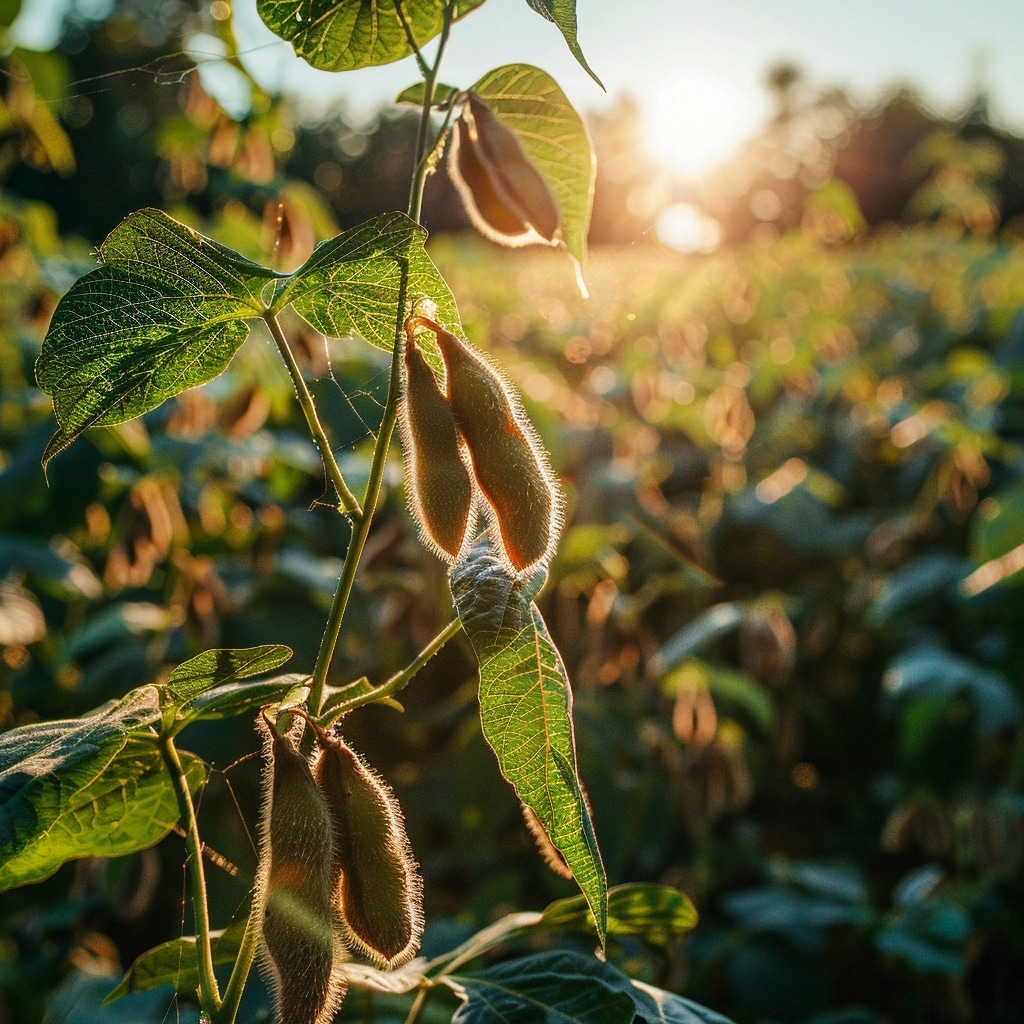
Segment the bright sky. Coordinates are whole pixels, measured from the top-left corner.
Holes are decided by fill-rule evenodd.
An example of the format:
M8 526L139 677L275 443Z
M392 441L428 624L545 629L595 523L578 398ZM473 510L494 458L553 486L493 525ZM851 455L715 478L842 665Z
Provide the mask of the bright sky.
M646 111L651 149L683 171L692 171L726 154L764 119L770 107L762 84L766 70L781 59L797 62L813 85L844 85L855 98L871 101L886 87L902 81L913 83L939 111L953 113L962 110L979 81L989 89L995 116L1024 132L1024 2L1020 0L633 0L577 0L580 44L609 91L605 96L573 60L556 28L529 10L525 0L490 0L454 27L442 78L454 85L467 86L492 67L518 61L540 65L556 78L580 110L602 108L623 91L636 97ZM336 76L357 108L371 108L417 78L414 65L410 62ZM254 0L238 0L236 7L241 32L254 44L267 38L256 25L250 36ZM276 70L293 80L321 77L285 69L284 61ZM317 82L318 96L335 87ZM260 60L269 68L266 50Z
M770 108L762 83L767 69L781 59L797 62L813 86L843 85L857 99L872 100L886 87L901 81L913 83L939 111L960 112L979 82L989 89L994 116L1024 132L1024 0L673 0L577 0L580 44L609 91L605 96L575 62L556 28L530 10L525 0L490 0L455 26L441 77L452 85L468 86L494 66L516 62L537 64L553 75L579 110L601 109L624 91L634 95L646 112L650 148L680 171L693 172L724 156L759 124ZM271 36L255 15L255 0L235 0L238 41L251 52L250 69L266 86L296 88L320 102L343 95L352 113L369 113L418 78L413 61L338 75L314 72L293 57L289 46ZM34 10L36 29L70 0L25 0L22 37L31 44ZM102 9L106 0L78 0Z

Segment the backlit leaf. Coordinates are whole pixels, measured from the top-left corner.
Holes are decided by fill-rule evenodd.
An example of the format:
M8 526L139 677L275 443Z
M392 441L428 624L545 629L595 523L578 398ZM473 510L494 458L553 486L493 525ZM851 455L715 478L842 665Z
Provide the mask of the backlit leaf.
M158 945L137 957L119 983L103 1000L104 1005L131 993L149 991L171 983L176 993L193 998L199 986L199 970L195 936L185 936ZM246 919L242 918L232 923L227 929L211 933L213 961L214 965L233 963L237 955L246 926Z
M568 250L579 263L584 261L592 204L596 165L590 137L585 124L554 80L545 72L529 65L515 64L501 67L490 72L471 87L503 124L515 134L524 153L543 179L559 210L563 239Z
M279 289L274 305L277 310L289 302L315 329L328 336L343 337L354 331L371 344L388 351L392 348L397 328L405 321L405 307L428 298L437 312L433 318L457 333L461 333L456 305L447 285L424 250L426 232L403 214L394 213L375 218L318 245L308 260ZM398 310L401 299L404 307L399 316Z
M272 31L291 44L296 54L315 68L340 71L391 63L409 56L413 51L393 0L257 0L257 9L264 22ZM442 30L445 0L404 0L401 6L411 34L421 48ZM481 4L484 0L456 0L453 16L457 19Z
M531 8L556 25L563 35L572 53L579 63L603 90L603 84L587 62L577 39L577 25L576 0L527 0Z
M178 665L171 673L166 684L167 693L178 702L187 701L212 688L271 671L283 665L292 655L291 649L283 645L263 645L245 649L223 649L206 651Z
M247 320L262 313L261 289L275 276L272 271L251 262L155 209L145 209L132 214L113 230L99 250L102 266L78 280L57 306L35 367L38 386L52 398L59 427L43 455L43 466L89 427L124 422L157 407L166 399L211 379L222 371L250 332Z
M698 919L696 910L687 895L669 887L646 883L637 883L613 887L608 894L608 933L612 935L635 935L654 945L666 946L695 927ZM577 896L550 904L544 911L538 926L543 928L568 929L588 924L593 927L593 918L582 897Z
M290 707L302 702L308 694L309 676L298 673L291 673L264 680L226 684L204 692L183 705L178 712L179 722L188 721L223 719L257 711L270 704L286 704Z
M467 561L452 571L452 590L459 615L480 664L480 711L484 735L495 753L503 776L512 784L520 800L535 812L551 841L567 863L590 906L603 945L607 927L607 882L589 811L577 774L572 718L572 697L563 663L532 600L540 581L518 585L511 580L488 545L476 547Z
M157 690L145 686L83 718L22 727L0 736L0 891L48 877L65 861L87 856L119 856L147 848L163 838L178 820L178 807L173 783L164 765L155 734L147 727L159 720ZM205 777L205 766L198 758L181 755L190 787L197 788Z

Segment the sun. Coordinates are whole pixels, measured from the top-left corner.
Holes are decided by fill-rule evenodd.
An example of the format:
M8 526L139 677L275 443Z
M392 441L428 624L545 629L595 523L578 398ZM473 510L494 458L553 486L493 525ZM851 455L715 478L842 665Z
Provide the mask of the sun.
M709 69L690 68L674 71L659 79L649 91L643 102L645 142L650 152L675 172L686 177L699 176L727 157L746 139L753 135L769 114L768 96L753 87L748 91L721 75Z

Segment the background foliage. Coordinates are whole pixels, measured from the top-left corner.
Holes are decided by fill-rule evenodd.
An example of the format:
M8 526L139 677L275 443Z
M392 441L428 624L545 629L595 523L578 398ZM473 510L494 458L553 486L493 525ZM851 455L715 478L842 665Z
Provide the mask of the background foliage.
M618 936L608 954L632 973L745 1021L823 1023L1015 1021L1021 1001L1024 744L1021 731L1024 505L1024 249L1013 223L1019 141L998 136L976 108L962 124L921 124L907 95L889 100L890 141L915 137L921 175L885 208L864 202L871 189L842 170L854 146L875 146L875 168L887 166L877 124L834 97L802 97L779 77L780 119L765 133L782 152L797 129L846 118L840 133L815 129L828 180L792 175L775 220L723 219L732 241L707 257L685 259L650 245L593 247L587 267L591 300L576 297L571 269L553 254L509 253L440 230L457 224L438 178L426 200L432 254L458 298L465 329L511 368L571 493L568 528L540 605L575 685L576 742L611 883L657 880L688 892L702 916L687 942ZM89 252L128 211L153 202L257 260L293 271L319 237L403 202L409 124L388 114L371 133L335 121L304 127L286 101L248 84L249 111L225 111L177 53L181 35L203 29L233 57L227 24L177 4L158 15L129 1L99 22L73 12L59 52L6 57L0 174L0 727L81 714L206 647L249 647L271 636L311 663L347 541L275 354L262 337L249 339L224 375L129 424L89 432L42 473L38 463L55 424L31 373L55 301L93 263ZM538 909L574 889L546 871L479 731L472 654L451 643L403 696L405 715L374 706L351 718L352 741L395 783L426 880L428 956L509 910ZM158 990L95 1010L139 951L192 930L183 916L183 850L176 838L133 858L76 861L38 885L5 894L0 912L0 1020L162 1020L170 999ZM370 540L340 665L376 681L399 669L449 620L444 570L419 544L395 488ZM228 858L211 914L227 924L244 899L255 856L243 822L254 818L257 776L250 725L237 719L197 724L193 748L214 768L199 811L207 843ZM305 366L349 480L360 481L386 386L387 359L365 344L306 335ZM634 237L615 176L599 180L594 242ZM749 162L750 182L729 209L745 211L771 171ZM655 188L660 178L635 152L631 187ZM594 133L614 139L629 135L628 113ZM378 994L378 1020L405 1016ZM101 88L82 81L118 69Z

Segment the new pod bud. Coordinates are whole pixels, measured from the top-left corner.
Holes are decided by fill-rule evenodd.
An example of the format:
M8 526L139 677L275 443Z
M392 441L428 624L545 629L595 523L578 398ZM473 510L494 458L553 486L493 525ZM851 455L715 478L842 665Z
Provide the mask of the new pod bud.
M411 511L426 544L441 557L450 562L456 561L464 551L471 531L473 516L473 485L460 448L453 410L440 389L433 371L418 348L407 323L404 363L405 368L403 395L399 411L400 434L405 455L406 489Z
M333 915L331 883L332 861L332 824L329 811L305 759L298 753L291 740L262 717L256 721L263 740L264 774L256 900L263 908L259 965L274 999L276 1024L325 1024L332 1020L344 997L346 985L343 976L336 968L346 955Z
M507 127L477 94L470 92L465 95L462 112L452 129L448 164L449 174L476 229L488 239L513 247L534 244L557 244L561 238L559 211L544 180L524 153L514 132Z
M477 485L490 508L497 533L496 543L514 574L523 575L550 561L561 524L562 509L561 496L544 450L511 385L483 357L452 334L425 317L415 317L409 323L425 326L435 334L447 369L447 393L457 427L468 449Z
M335 911L342 917L347 942L356 951L380 967L392 969L407 963L418 949L423 926L421 882L405 830L402 812L391 790L363 760L340 739L315 727L320 750L313 763L313 776L330 813L333 830L333 898Z

